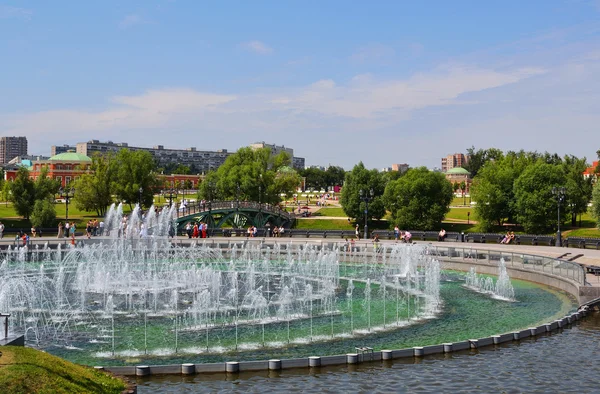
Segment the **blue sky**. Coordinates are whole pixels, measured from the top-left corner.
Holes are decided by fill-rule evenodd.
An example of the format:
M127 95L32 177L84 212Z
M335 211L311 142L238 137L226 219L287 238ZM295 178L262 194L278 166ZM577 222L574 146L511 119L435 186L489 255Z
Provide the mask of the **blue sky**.
M235 149L260 140L290 147L310 165L341 165L348 169L361 160L369 167L379 168L405 162L413 165L440 166L440 157L471 147L537 150L585 156L592 161L600 145L596 128L600 121L600 0L520 1L353 1L222 1L216 2L169 0L125 1L0 1L0 135L27 135L31 154L49 154L51 145L73 144L91 139L120 141L139 146L196 147L200 150Z

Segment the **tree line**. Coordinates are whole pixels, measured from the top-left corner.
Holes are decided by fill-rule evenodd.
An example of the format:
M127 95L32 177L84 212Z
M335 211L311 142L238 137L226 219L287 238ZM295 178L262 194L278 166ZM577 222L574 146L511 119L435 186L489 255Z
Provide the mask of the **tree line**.
M476 202L474 210L479 224L478 231L491 231L494 227L508 223L521 225L526 233L543 233L557 228L557 200L551 189L558 187L565 187L565 197L561 207L561 222L575 226L579 217L588 210L588 203L592 203L590 211L600 224L600 183L593 184L593 178L584 178L583 173L588 166L586 159L568 155L561 157L555 154L521 151L517 152L509 151L505 153L495 148L476 150L472 147L468 151L471 157L465 168L474 175L471 190L471 199ZM439 228L449 209L453 196L453 191L466 189L464 184L451 184L443 173L431 171L424 167L410 169L404 174L381 173L376 170L367 170L361 162L346 174L341 203L345 213L349 216L358 220L364 217L367 201L361 198L359 191L366 193L373 189L374 197L368 203L368 220L381 219L389 213L390 227L397 225L403 228L422 230L433 230Z

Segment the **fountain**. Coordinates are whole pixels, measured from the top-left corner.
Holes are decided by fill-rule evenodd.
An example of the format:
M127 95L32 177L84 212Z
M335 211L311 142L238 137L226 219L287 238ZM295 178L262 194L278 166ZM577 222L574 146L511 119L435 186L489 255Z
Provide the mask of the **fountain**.
M470 289L477 291L484 294L489 294L497 299L509 301L515 301L515 296L514 289L507 272L504 259L501 259L499 263L497 279L495 283L492 278L488 276L477 275L474 267L471 267L465 278L465 286Z
M233 352L240 358L262 357L266 354L308 353L324 346L344 346L345 340L359 339L370 342L374 333L381 337L438 316L444 307L440 289L440 263L421 245L382 245L382 253L347 254L333 246L282 242L266 245L261 242L229 242L227 248L215 248L203 240L194 241L190 247L175 247L167 236L175 208L157 213L152 208L143 216L137 206L128 219L124 219L122 207L113 205L106 216L105 229L108 239L103 242L65 249L44 247L32 252L25 247L7 251L2 258L0 274L5 280L0 290L0 310L13 313L12 330L26 333L28 343L76 361L89 364L128 363L157 358L163 363L193 355L199 362L216 360ZM503 268L495 287L505 295L513 288Z

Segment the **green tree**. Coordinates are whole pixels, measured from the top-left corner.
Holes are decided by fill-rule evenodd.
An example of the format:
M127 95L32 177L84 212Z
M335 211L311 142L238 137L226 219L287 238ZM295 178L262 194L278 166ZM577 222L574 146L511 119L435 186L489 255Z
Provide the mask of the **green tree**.
M155 164L150 153L146 151L131 151L127 149L121 149L117 154L111 165L115 166L115 176L110 188L120 201L125 201L131 207L139 201L141 188L141 199L142 205L148 207L153 204L154 191L159 185L155 172Z
M577 216L587 212L589 202L592 196L592 178L584 178L583 173L588 166L585 158L581 159L574 156L565 156L561 164L566 177L566 193L565 216L570 214L571 220L571 225L575 227L577 220Z
M0 192L3 200L5 201L5 205L8 206L8 202L10 199L11 183L13 182L5 181L4 181L2 185L2 188Z
M10 198L17 213L27 219L29 219L35 203L35 186L33 181L29 177L29 173L28 169L24 167L20 167L14 181L11 183Z
M304 185L306 190L318 190L325 189L328 185L327 172L315 167L310 167L299 171L299 175L304 178Z
M85 211L95 211L98 216L104 216L108 208L113 202L113 197L111 189L111 185L115 181L116 167L110 163L115 160L114 155L95 155L92 157L91 172L82 175L75 181L74 186L76 193L75 205L79 209Z
M342 167L336 166L330 166L325 170L326 187L340 186L344 183L346 171Z
M36 200L32 211L30 220L32 225L38 227L52 227L56 219L56 213L54 203L48 199L42 199L40 200Z
M486 162L474 179L471 188L471 197L477 204L475 208L475 215L479 221L479 230L484 231L490 231L494 225L501 225L506 222L514 223L515 217L514 203L515 199L514 192L514 183L524 170L540 158L539 154L522 151L516 152L509 151L501 158Z
M556 198L552 194L552 187L562 187L565 183L565 176L561 167L556 165L548 164L542 158L534 164L526 168L516 181L514 185L515 205L515 211L517 219L527 233L543 233L551 229L556 229L556 217L557 203ZM564 221L565 215L561 215L561 220Z
M191 172L191 171L190 167L182 164L178 164L177 168L176 166L172 173L175 174L185 175L189 175Z
M340 203L347 216L354 218L358 221L363 218L366 207L365 203L360 196L360 189L366 194L373 190L374 197L369 203L367 220L383 218L386 213L383 200L383 196L385 189L385 182L382 174L375 170L367 170L362 162L359 162L352 170L346 173L345 181L340 200Z
M60 186L60 182L58 180L52 179L48 177L48 167L43 167L34 183L35 195L35 200L40 200L47 199L53 202L54 196L58 191Z
M474 146L473 146L467 150L468 161L462 166L470 172L472 177L475 177L483 166L487 163L491 161L496 161L502 159L504 155L502 151L498 149L494 148L484 149L480 149L476 151Z
M291 159L287 153L283 152L275 156L271 156L271 150L267 148L254 150L248 147L239 149L236 153L228 157L223 165L216 170L208 173L205 179L199 186L199 197L208 200L222 199L226 200L257 201L264 203L276 204L281 201L281 194L290 195L300 185L301 179L297 172L289 167Z
M600 230L600 182L596 182L596 183L593 188L592 197L592 205L590 208L590 212L593 217L597 220L597 228L599 228Z
M419 230L431 230L439 228L441 222L449 211L449 207L453 197L452 185L442 173L433 172L423 167L408 170L406 174L397 180L387 184L384 195L385 206L391 213L391 226L397 225L403 228Z

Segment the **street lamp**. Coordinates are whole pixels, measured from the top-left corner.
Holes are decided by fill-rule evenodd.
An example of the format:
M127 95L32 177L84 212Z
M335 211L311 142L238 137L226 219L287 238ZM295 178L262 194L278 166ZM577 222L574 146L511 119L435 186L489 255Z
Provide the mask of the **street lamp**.
M558 247L562 246L562 242L560 226L561 221L560 212L560 208L561 204L564 200L566 195L566 191L565 187L553 187L552 190L552 194L556 196L557 200L558 212L557 235L556 246Z
M368 239L368 222L367 224L368 216L368 204L374 197L374 192L372 188L367 194L365 191L364 193L362 189L359 191L360 197L360 199L365 202L365 216L364 235L364 239Z
M236 185L236 209L239 210L239 200L241 189L240 185L238 182Z
M72 197L74 197L75 189L72 187L60 187L58 191L61 197L65 199L66 207L66 211L65 222L68 222L68 208L69 202Z
M171 207L173 198L177 196L176 190L175 190L171 188L172 189L170 189L163 191L163 196L164 194L165 198L169 198L169 207Z

